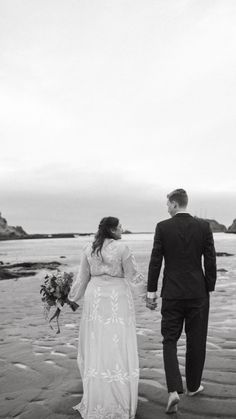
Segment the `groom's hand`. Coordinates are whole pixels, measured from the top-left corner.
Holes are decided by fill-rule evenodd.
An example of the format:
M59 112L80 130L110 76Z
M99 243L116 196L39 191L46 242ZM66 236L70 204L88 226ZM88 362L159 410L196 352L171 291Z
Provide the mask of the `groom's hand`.
M150 309L151 310L155 310L157 307L157 300L156 296L155 298L148 298L146 295L146 307Z

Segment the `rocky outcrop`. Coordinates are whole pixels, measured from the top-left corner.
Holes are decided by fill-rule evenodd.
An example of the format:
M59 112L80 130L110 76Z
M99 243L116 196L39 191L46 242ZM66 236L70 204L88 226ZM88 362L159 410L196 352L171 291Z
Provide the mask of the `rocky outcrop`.
M59 267L62 263L55 261L51 262L24 262L20 263L10 264L9 263L5 264L2 262L0 262L0 280L13 279L15 279L29 276L33 276L37 274L39 270L43 269L50 270L59 270Z
M227 230L226 226L217 222L216 220L212 219L205 219L205 221L209 222L210 226L212 230L212 232L226 232Z
M27 238L28 234L25 232L21 226L9 226L6 219L2 217L1 212L0 214L0 240L13 239L23 238Z
M236 233L236 219L234 219L232 225L228 228L227 233Z
M226 226L217 222L216 220L212 219L203 219L206 221L210 224L211 229L213 233L216 232L227 232L227 230Z

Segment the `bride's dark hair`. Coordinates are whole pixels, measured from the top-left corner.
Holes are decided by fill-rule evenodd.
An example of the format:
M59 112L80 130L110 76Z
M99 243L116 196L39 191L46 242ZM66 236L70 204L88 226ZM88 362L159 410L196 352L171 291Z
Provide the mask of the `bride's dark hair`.
M97 233L96 232L95 238L92 244L92 254L96 253L98 256L99 252L101 255L101 250L105 239L108 238L117 239L114 235L111 230L117 228L119 223L119 219L115 217L109 217L111 216L107 217L104 217L100 222Z

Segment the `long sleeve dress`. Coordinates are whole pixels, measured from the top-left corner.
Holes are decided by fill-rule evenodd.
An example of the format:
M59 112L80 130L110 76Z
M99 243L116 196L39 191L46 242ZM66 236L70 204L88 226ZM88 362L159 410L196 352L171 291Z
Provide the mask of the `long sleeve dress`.
M139 365L138 359L134 305L130 284L138 284L143 283L143 277L137 270L134 257L128 247L120 241L106 238L102 250L102 257L95 254L91 255L91 243L84 250L78 275L72 287L69 297L71 301L78 302L80 298L84 296L84 302L79 334L78 357L78 363L83 383L83 397L81 401L74 409L79 411L83 419L134 419L137 407L138 393Z

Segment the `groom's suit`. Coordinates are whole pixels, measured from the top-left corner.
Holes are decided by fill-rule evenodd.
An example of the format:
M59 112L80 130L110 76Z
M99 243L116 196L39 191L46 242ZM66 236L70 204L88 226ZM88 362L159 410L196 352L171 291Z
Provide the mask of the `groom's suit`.
M209 306L209 292L214 291L216 279L216 258L213 237L209 224L203 220L195 218L187 213L178 213L173 217L157 224L149 267L148 282L148 294L156 292L158 280L163 258L165 263L161 293L162 301L162 318L161 329L163 337L163 348L164 362L168 391L184 392L177 357L177 343L185 322L186 343L187 347L185 368L187 387L189 391L196 391L200 384L205 359Z

